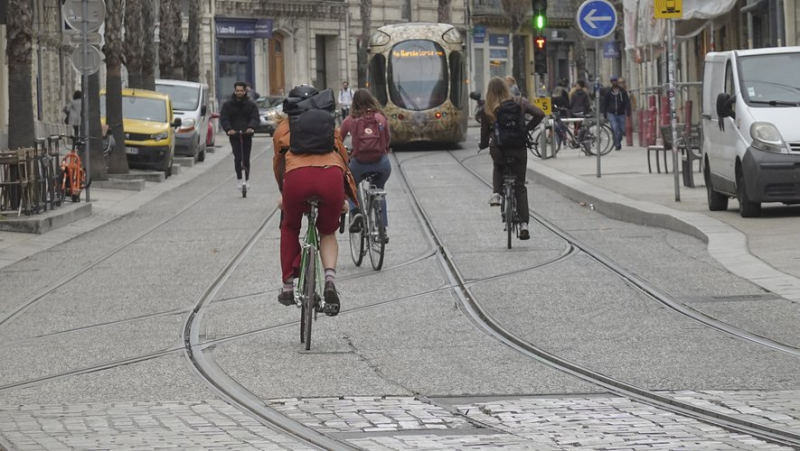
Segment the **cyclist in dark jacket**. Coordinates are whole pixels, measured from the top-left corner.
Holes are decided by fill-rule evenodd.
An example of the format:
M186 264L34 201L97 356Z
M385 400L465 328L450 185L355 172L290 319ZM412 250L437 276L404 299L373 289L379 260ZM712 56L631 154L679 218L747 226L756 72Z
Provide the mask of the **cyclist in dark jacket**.
M235 170L237 178L237 189L241 190L243 185L249 180L250 158L252 143L252 137L260 121L258 107L247 95L247 84L240 81L235 83L234 93L229 100L224 103L220 113L220 124L229 136L234 157ZM245 181L242 181L242 168L244 168ZM242 136L236 136L237 132L241 132Z
M527 191L525 184L525 178L527 170L527 146L508 148L497 146L496 135L494 131L497 109L501 103L507 100L512 100L519 104L522 110L531 117L526 126L526 130L533 130L544 118L544 112L523 97L514 97L511 93L509 87L502 78L493 77L488 84L486 102L481 113L481 129L479 149L490 148L490 154L493 160L493 193L489 201L490 206L500 206L503 179L506 163L506 157L512 157L516 160L511 170L516 177L515 194L520 222L520 239L526 240L530 237L528 228L529 214Z

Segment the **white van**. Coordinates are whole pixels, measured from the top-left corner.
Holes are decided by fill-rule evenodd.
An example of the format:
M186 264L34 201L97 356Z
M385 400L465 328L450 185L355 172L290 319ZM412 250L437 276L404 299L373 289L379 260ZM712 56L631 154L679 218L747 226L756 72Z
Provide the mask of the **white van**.
M156 91L170 95L175 117L181 119L183 125L175 131L175 154L190 156L200 162L204 161L206 149L206 139L210 114L208 110L209 94L208 84L175 80L159 79L156 83Z
M704 174L710 211L726 210L730 196L739 199L741 217L760 217L762 202L800 203L800 76L800 46L708 53L705 58L702 101Z

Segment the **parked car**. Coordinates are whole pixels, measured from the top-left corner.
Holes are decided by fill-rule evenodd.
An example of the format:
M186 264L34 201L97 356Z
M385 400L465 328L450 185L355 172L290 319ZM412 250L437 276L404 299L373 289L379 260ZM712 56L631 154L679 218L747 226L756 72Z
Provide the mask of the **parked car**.
M800 68L800 47L777 47L762 49L708 53L705 58L702 101L704 174L709 210L714 211L727 209L729 197L738 198L741 217L758 217L761 213L761 202L800 203L800 129L797 125L797 119L800 114L800 83L796 75Z
M174 129L180 127L182 123L181 118L174 118L171 101L168 95L153 91L127 88L122 90L122 102L123 126L125 133L125 144L128 163L131 168L155 169L164 172L166 177L171 177L175 146ZM101 121L106 124L105 89L100 92Z
M205 141L210 115L208 110L209 96L209 88L207 84L167 79L158 79L156 83L156 91L170 95L175 116L182 119L182 124L175 133L175 154L189 156L200 162L205 160L206 150Z
M216 122L218 121L219 117L219 113L213 112L210 117L207 130L206 147L215 147L215 141L217 126Z
M274 114L282 112L282 107L283 97L275 96L271 96L267 97L261 97L255 101L259 109L260 124L256 130L259 133L266 133L272 136L277 126L275 119Z

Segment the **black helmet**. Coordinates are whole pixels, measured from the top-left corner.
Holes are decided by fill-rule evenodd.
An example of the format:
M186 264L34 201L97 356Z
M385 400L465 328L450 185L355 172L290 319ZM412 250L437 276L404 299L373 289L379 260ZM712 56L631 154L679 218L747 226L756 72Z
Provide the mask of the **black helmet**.
M319 91L311 85L301 85L293 88L289 93L288 97L292 97L304 99L316 95Z

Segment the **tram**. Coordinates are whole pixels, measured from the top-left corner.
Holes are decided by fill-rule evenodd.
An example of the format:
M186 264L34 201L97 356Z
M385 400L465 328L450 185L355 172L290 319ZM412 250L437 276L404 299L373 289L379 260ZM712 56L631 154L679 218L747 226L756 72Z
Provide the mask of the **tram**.
M368 49L368 89L383 107L390 126L393 145L417 142L427 142L449 144L465 141L467 132L468 108L465 42L460 32L453 25L436 23L405 23L379 27L370 38Z

